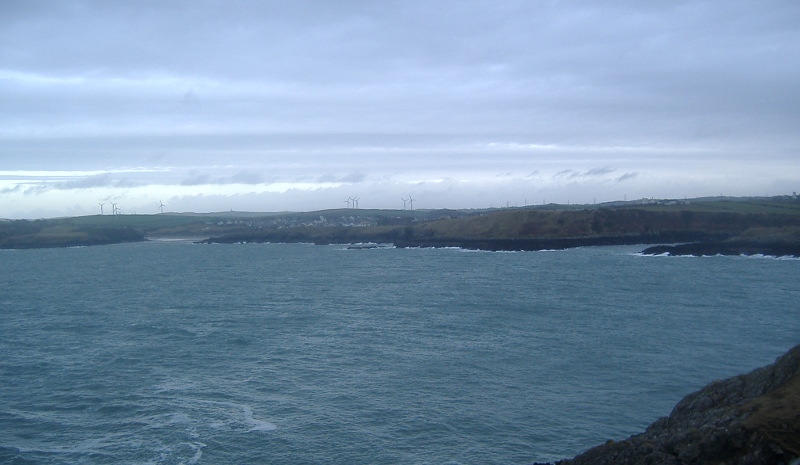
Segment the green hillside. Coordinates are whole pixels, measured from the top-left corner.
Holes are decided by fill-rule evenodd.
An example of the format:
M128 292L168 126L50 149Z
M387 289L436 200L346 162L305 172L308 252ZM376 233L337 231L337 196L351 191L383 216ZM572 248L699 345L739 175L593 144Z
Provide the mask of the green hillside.
M378 210L343 209L296 213L263 213L229 212L206 214L99 215L59 219L0 221L0 248L23 248L98 245L145 240L149 238L180 238L218 242L311 242L320 244L370 242L393 243L398 246L455 246L472 248L513 249L560 248L581 245L684 242L728 239L740 236L748 240L769 240L796 241L800 220L800 201L790 197L758 198L697 199L690 201L644 201L585 206L574 205L478 210Z

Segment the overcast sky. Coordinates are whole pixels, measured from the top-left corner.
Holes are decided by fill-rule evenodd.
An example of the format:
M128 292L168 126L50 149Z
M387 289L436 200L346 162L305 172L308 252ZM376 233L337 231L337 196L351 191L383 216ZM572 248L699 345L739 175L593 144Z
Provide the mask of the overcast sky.
M430 1L65 1L5 0L0 11L0 218L33 218L86 214L111 213L111 201L124 213L157 213L161 201L165 211L303 211L345 207L347 197L359 197L360 208L403 208L402 198L414 197L414 208L477 208L549 203L587 203L640 198L679 198L712 195L784 195L800 190L800 1L781 1Z

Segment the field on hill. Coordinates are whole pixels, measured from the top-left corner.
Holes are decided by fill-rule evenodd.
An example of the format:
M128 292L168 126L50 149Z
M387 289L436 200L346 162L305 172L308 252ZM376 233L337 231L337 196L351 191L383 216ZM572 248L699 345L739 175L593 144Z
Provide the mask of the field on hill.
M0 222L0 248L23 248L98 245L161 238L205 239L211 242L287 242L342 243L375 242L393 243L399 246L459 246L471 248L504 249L518 247L522 249L629 243L685 242L742 237L760 241L778 238L785 241L796 241L800 224L800 201L791 197L759 198L710 199L687 201L646 201L584 206L575 205L565 206L551 205L532 207L482 210L380 210L343 209L295 213L261 213L231 212L204 214L104 215L28 221L22 220Z

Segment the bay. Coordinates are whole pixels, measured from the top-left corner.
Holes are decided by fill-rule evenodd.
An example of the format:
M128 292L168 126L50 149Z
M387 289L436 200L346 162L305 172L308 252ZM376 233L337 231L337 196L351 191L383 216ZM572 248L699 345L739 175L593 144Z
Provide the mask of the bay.
M736 257L644 257L637 247L595 247L553 252L496 253L443 249L366 249L298 244L195 245L187 242L152 242L111 246L45 250L13 250L0 252L0 463L525 463L563 459L608 439L623 439L668 412L682 396L712 381L763 366L800 341L798 260Z

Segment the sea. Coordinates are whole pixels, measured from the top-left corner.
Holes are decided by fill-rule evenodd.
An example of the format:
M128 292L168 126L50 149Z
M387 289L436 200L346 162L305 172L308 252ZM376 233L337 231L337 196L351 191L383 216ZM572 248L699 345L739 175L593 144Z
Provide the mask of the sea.
M677 400L711 382L768 364L800 341L800 260L765 257L677 257L640 255L643 246L594 247L552 251L503 253L446 249L349 248L345 245L275 244L195 244L189 241L153 241L140 243L78 248L0 251L0 464L527 464L568 458L604 441L625 439L671 411Z

